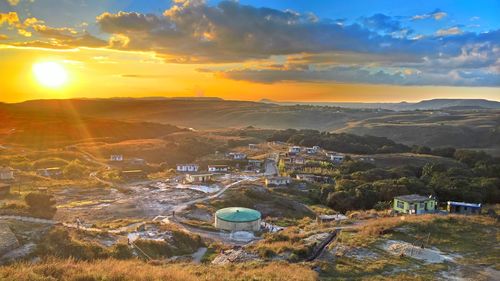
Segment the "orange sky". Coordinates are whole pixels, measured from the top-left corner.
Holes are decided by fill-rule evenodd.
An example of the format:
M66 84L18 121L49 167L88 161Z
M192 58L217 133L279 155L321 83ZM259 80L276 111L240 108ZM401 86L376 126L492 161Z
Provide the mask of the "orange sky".
M413 101L435 98L481 98L500 100L499 88L475 87L433 87L354 84L298 82L278 82L270 84L231 80L215 73L197 71L205 65L195 64L180 64L168 63L156 57L154 53L122 51L103 49L82 48L67 50L15 47L2 46L0 50L0 59L2 66L0 70L0 102L17 102L32 99L69 98L85 97L90 98L164 96L178 97L183 96L197 96L218 97L235 100L257 100L264 98L280 101L388 102ZM52 61L60 63L68 72L69 80L63 87L55 89L45 87L33 78L32 65L42 61Z

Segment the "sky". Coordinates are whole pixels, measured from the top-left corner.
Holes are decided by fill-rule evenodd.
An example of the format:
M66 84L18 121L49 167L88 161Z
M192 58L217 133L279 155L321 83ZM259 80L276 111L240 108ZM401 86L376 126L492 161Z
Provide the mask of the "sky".
M0 102L16 102L33 99L66 98L148 97L157 96L219 97L234 100L259 100L264 98L279 101L382 102L416 101L435 98L481 98L500 100L500 0L467 1L461 0L412 1L366 0L333 1L313 0L243 0L239 1L189 0L0 0ZM67 75L65 82L57 87L47 86L45 79L54 75L50 70L41 79L33 70L35 66L48 62L55 63L63 68Z

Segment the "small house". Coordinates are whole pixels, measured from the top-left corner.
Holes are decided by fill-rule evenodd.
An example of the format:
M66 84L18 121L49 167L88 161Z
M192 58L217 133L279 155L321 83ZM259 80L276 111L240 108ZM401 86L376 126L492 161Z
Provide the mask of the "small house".
M115 154L117 155L111 155L110 157L110 161L115 162L120 162L124 160L123 155Z
M290 184L292 180L291 179L290 177L269 177L265 179L265 185L269 187L278 186L286 186Z
M304 165L306 161L304 158L300 157L293 157L291 160L293 164L300 165Z
M199 165L195 164L177 164L176 167L177 172L197 172L199 168Z
M213 179L213 174L209 173L203 173L201 174L186 174L185 180L189 183L200 183L211 182Z
M6 180L4 181L13 180L14 178L14 170L12 168L8 167L0 167L0 180Z
M230 158L234 160L242 160L246 159L247 155L244 153L236 152L233 152L229 153L229 158Z
M127 170L121 171L121 176L123 179L132 180L142 179L146 178L146 174L143 170L139 170L139 169L137 170Z
M468 203L462 202L458 202L448 201L447 204L447 210L449 213L468 214L480 214L481 212L481 204Z
M314 146L312 147L315 151L319 151L321 149L320 146Z
M229 166L227 165L208 165L208 169L206 169L210 172L228 172L229 170Z
M328 158L329 157L331 162L339 164L343 162L345 158L345 156L341 154L328 154Z
M289 148L288 151L291 154L297 154L301 152L301 147L299 146L293 146Z
M50 168L46 168L38 169L37 171L37 175L41 176L46 177L54 178L62 176L62 169L59 167L52 167Z
M259 149L257 144L249 144L248 147L250 150L258 150Z
M316 154L317 152L317 150L311 147L312 148L306 148L306 153L309 154Z
M0 198L8 196L10 194L10 190L11 186L9 184L1 183L0 184Z
M408 195L398 196L394 198L393 206L393 210L398 213L413 214L418 214L431 213L436 211L437 201L431 196L427 197L416 194L411 194L413 195Z

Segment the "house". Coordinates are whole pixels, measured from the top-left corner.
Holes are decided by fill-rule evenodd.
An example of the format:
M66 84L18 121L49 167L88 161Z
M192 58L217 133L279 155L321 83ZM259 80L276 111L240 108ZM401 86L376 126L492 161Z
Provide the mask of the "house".
M292 165L293 164L300 165L304 165L306 161L304 158L300 157L295 157L291 158Z
M123 159L123 155L111 155L110 157L110 161L114 162L118 162L123 161L124 157Z
M251 150L258 150L259 149L257 144L248 144L248 148Z
M301 152L301 147L299 146L291 146L293 147L289 147L288 152L291 154L297 154Z
M312 148L306 148L306 153L309 154L316 154L317 152L317 150L316 149L311 147Z
M0 180L6 180L4 181L13 180L14 178L14 170L12 168L8 167L0 167Z
M203 183L212 181L213 174L209 173L204 173L200 174L186 174L185 180L189 183Z
M124 179L131 180L142 179L146 178L146 174L143 170L139 170L139 169L137 170L125 170L120 173L122 178Z
M46 168L38 169L37 171L37 175L45 177L49 177L54 178L62 176L62 169L59 167L52 167L50 168Z
M269 177L265 179L265 185L269 187L276 186L285 186L291 183L291 181L292 181L290 177Z
M262 166L264 162L263 160L251 159L249 160L248 161L247 170L252 171L254 171L259 172L262 167Z
M408 195L398 196L394 198L393 206L393 210L398 213L413 214L433 213L436 210L437 202L432 196L423 196L415 194Z
M229 170L229 166L227 165L208 165L208 171L211 172L228 172Z
M10 193L10 188L11 188L9 184L1 183L0 184L0 198L8 196Z
M344 161L345 157L345 156L341 154L337 154L331 153L326 155L330 158L331 163L332 162L335 163L339 164L337 163L342 163Z
M312 148L317 151L319 151L321 149L320 146L313 146Z
M242 160L246 159L247 155L244 153L234 152L232 152L228 154L231 159L236 160Z
M449 213L468 214L480 214L481 212L481 204L468 203L462 202L458 202L448 201L447 204L447 210Z
M196 164L177 164L176 167L177 172L197 172L199 168L200 167Z

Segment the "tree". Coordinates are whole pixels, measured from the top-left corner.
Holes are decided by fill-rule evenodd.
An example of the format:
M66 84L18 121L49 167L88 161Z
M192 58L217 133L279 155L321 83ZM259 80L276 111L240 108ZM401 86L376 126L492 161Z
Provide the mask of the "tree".
M32 192L25 196L25 201L29 208L31 215L42 218L52 219L55 214L57 210L55 206L56 202L52 195L42 193L38 193Z
M63 173L66 178L73 179L77 179L81 178L85 176L87 172L87 168L83 165L81 163L78 159L72 161L64 168Z

